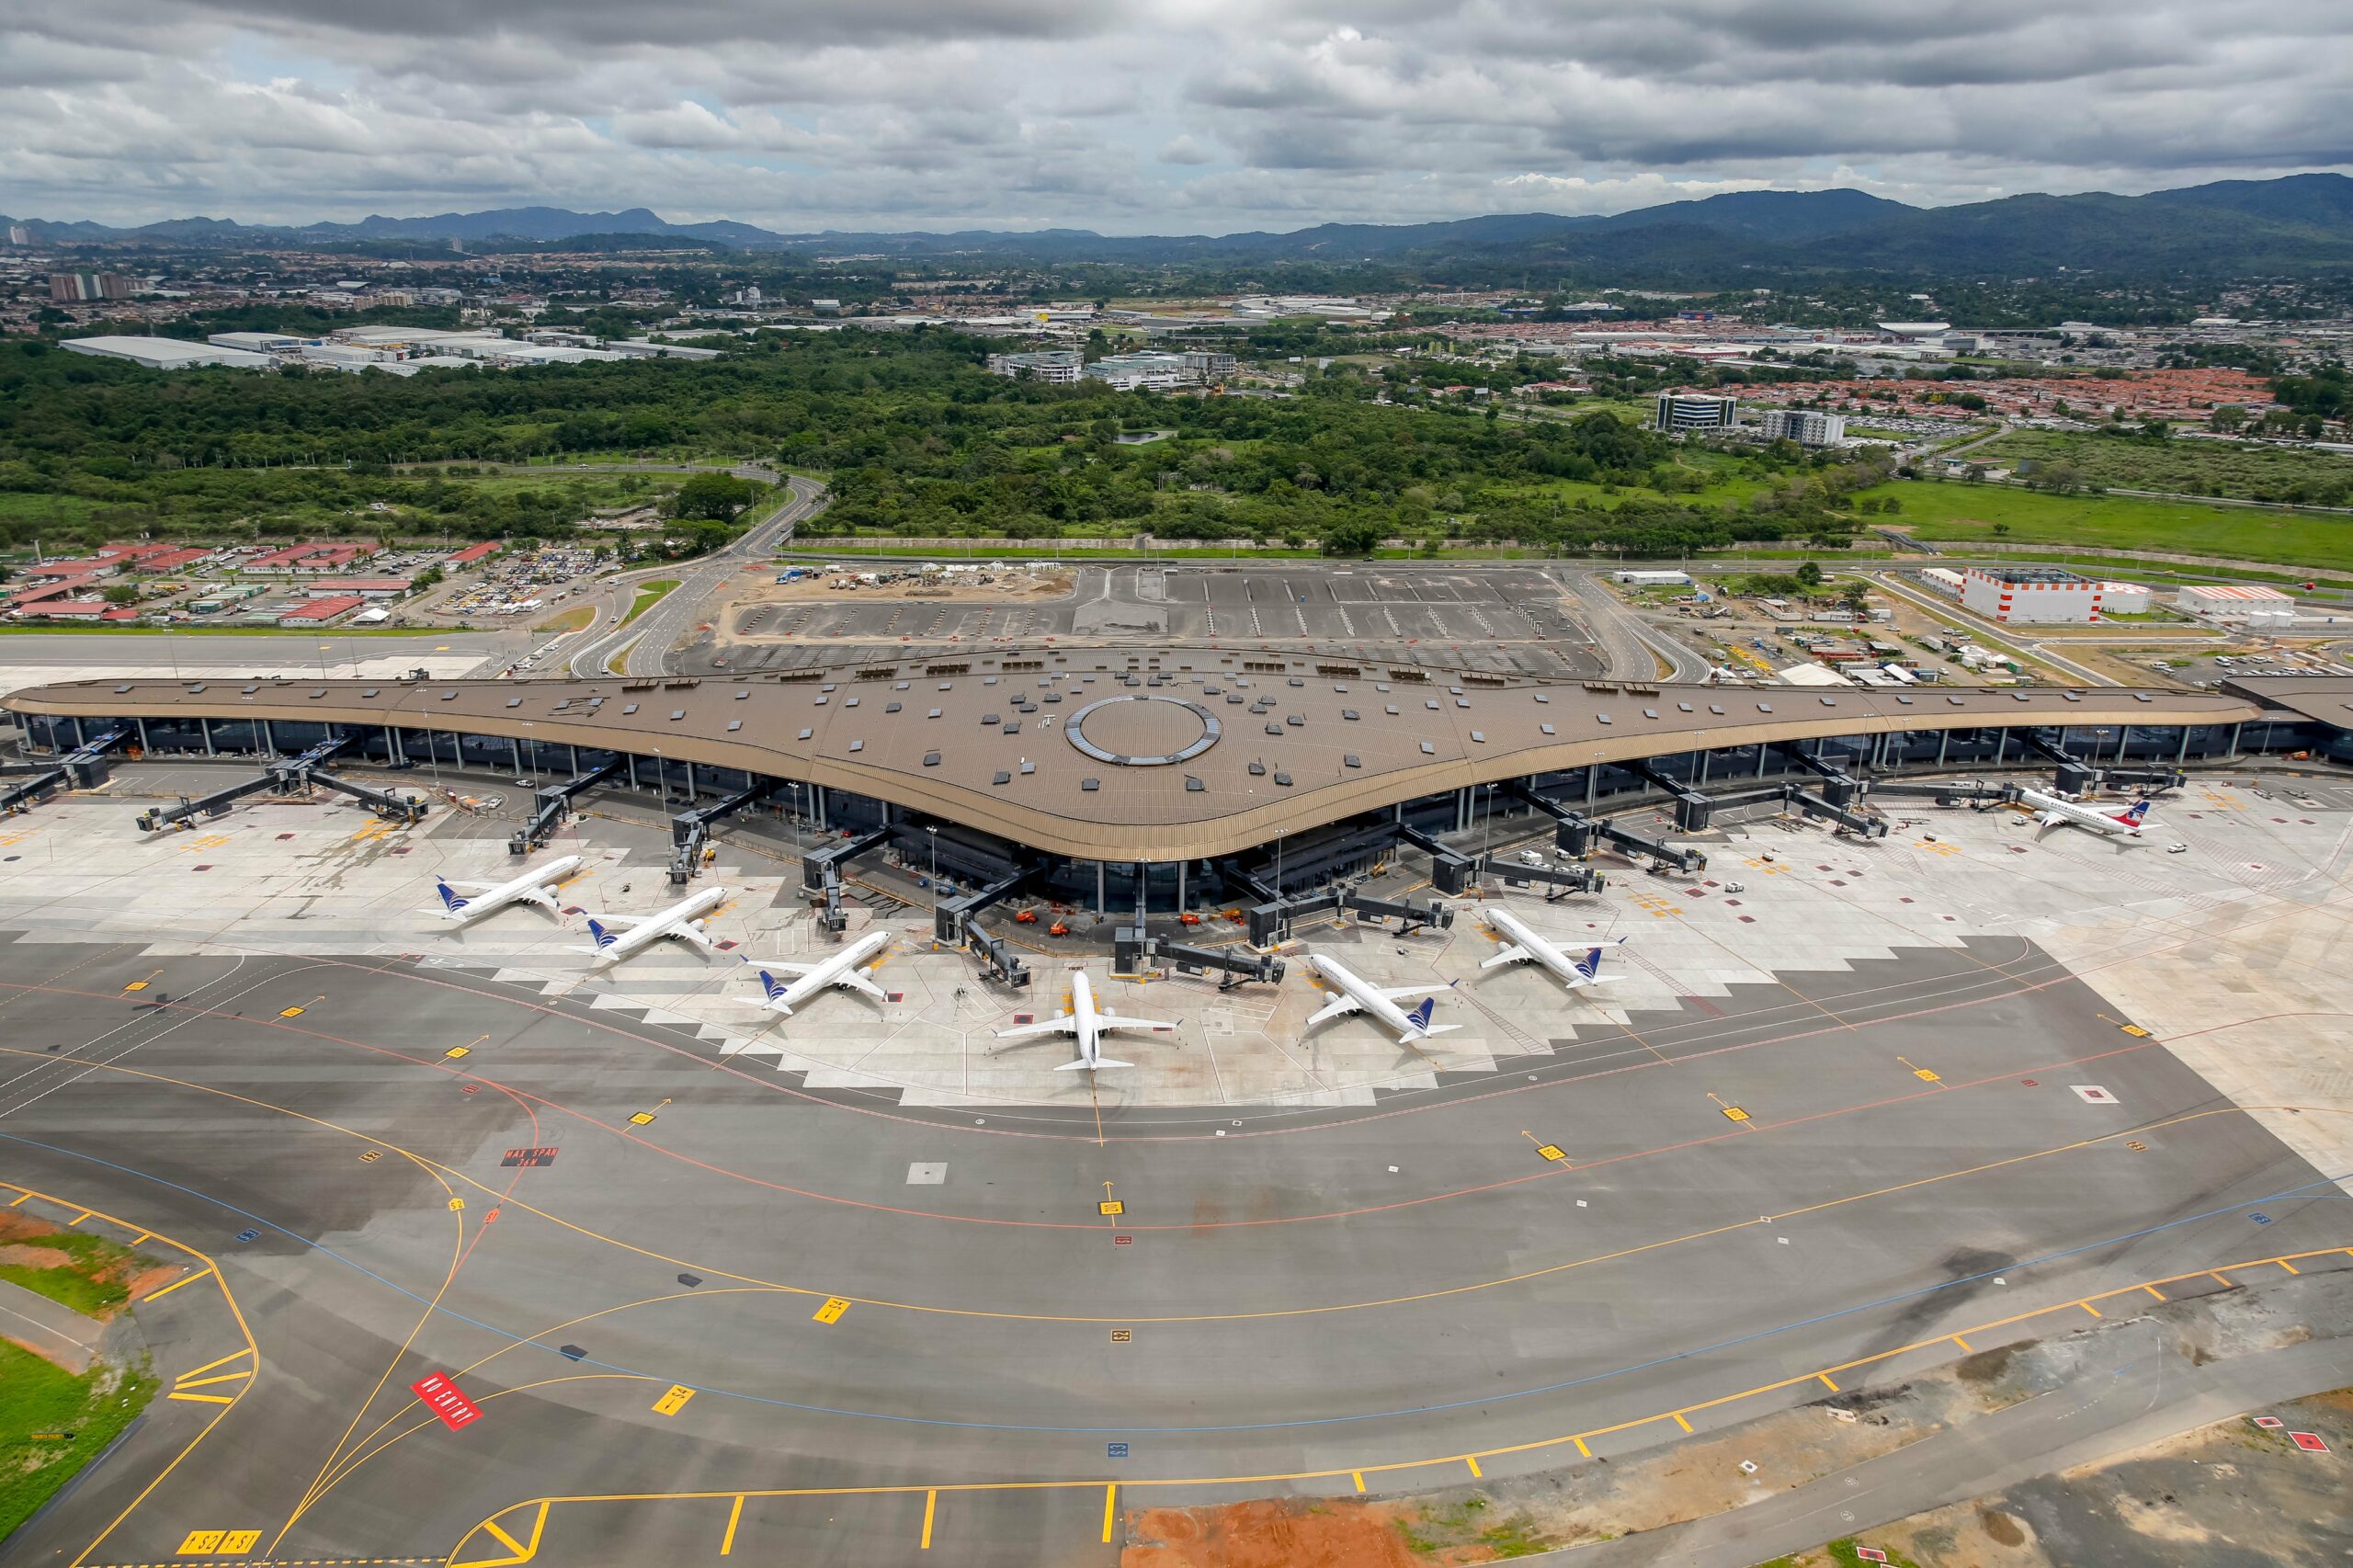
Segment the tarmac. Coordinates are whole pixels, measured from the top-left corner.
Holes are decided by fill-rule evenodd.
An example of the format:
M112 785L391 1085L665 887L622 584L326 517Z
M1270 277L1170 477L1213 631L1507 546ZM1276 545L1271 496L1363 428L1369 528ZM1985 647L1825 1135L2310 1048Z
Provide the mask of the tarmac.
M196 832L143 838L130 797L210 769L176 764L0 824L0 1179L23 1209L217 1265L138 1311L165 1393L119 1450L0 1551L0 1562L143 1563L231 1550L236 1562L1110 1563L1128 1507L1287 1494L1392 1494L1585 1464L1938 1362L2020 1313L2100 1316L2109 1291L2353 1244L2339 1019L2351 1014L2338 917L2353 812L2282 778L2201 779L2157 812L2182 855L1932 807L1869 845L1770 820L1707 841L1705 874L1656 880L1617 863L1602 894L1509 905L1561 940L1614 939L1604 1002L1568 997L1526 967L1489 971L1474 903L1443 933L1301 929L1383 985L1427 984L1454 1031L1409 1051L1358 1018L1303 1029L1320 997L1298 965L1280 987L1097 981L1105 1006L1174 1021L1173 1032L1116 1037L1135 1069L1074 1085L1063 1040L998 1044L994 1030L1057 1005L1052 960L1026 998L990 989L953 953L931 953L909 875L876 881L862 917L901 931L878 977L896 1002L836 994L765 1029L745 961L816 951L785 829L729 830L708 878L738 891L712 925L719 960L662 951L592 975L577 917L510 909L454 937L431 912L430 876L506 877L504 818L450 811L398 830L342 804L254 801ZM669 902L660 837L617 801L548 849L593 857L565 907L643 911ZM446 1372L482 1413L451 1430L409 1393L426 1372Z

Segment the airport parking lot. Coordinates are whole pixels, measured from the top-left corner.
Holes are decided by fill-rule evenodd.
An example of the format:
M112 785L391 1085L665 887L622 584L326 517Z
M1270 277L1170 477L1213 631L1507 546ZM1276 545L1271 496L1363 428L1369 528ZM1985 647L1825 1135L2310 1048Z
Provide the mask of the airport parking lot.
M789 666L806 661L805 648L875 642L928 653L983 643L1063 640L1116 644L1139 639L1191 645L1309 647L1341 656L1408 658L1469 667L1553 675L1599 673L1607 664L1566 582L1540 567L1463 568L1399 562L1328 567L1082 566L1069 593L1042 597L1017 574L1000 597L975 585L950 599L918 597L892 585L736 607L726 615L727 642L698 647L696 661L723 658L737 671Z
M431 915L430 876L506 876L506 820L449 812L403 831L335 803L251 803L196 832L141 839L128 798L207 770L186 764L0 824L0 1151L29 1213L97 1211L187 1244L222 1272L156 1303L149 1334L168 1387L239 1349L237 1307L259 1353L229 1407L159 1399L146 1427L16 1548L27 1562L97 1544L90 1564L168 1561L190 1531L251 1529L269 1561L511 1558L571 1562L751 1561L1113 1562L1131 1509L1248 1494L1404 1491L1629 1453L1823 1392L1811 1369L1895 1352L1830 1381L1849 1389L1943 1358L1980 1324L2188 1271L2349 1242L2334 1193L2349 1094L2279 1017L2348 1011L2330 903L2352 823L2342 786L2247 773L2200 778L2159 812L2187 854L2025 828L2013 814L1921 809L1869 845L1767 820L1707 841L1703 875L1661 880L1616 863L1601 895L1508 904L1562 942L1625 937L1604 1003L1570 998L1526 967L1489 971L1474 903L1439 934L1302 926L1300 947L1336 952L1383 984L1428 986L1455 1031L1405 1049L1358 1017L1304 1028L1322 998L1298 963L1280 987L1109 981L1101 955L1038 956L1029 997L996 992L926 941L922 910L859 915L902 934L879 973L888 1002L836 994L766 1028L743 963L823 952L799 900L789 832L722 842L717 960L658 951L592 976L578 917L513 909L453 937ZM550 846L589 858L564 906L644 911L670 899L652 804L614 796ZM1120 1039L1131 1073L1056 1074L1066 1040L997 1042L994 1031L1059 1004L1063 963L1086 961L1106 1004L1176 1027ZM451 1375L483 1415L452 1432L419 1411L406 1385L432 1369ZM139 1494L218 1410L222 1425L143 1499Z

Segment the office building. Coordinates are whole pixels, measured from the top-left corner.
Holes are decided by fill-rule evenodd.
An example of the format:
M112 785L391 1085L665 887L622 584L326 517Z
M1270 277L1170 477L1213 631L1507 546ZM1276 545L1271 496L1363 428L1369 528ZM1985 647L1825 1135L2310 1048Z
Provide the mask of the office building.
M986 369L990 373L1014 379L1034 380L1053 384L1076 384L1081 378L1083 357L1077 350L1049 350L1025 353L1000 353L988 355Z
M1781 408L1764 411L1759 420L1759 429L1768 439L1788 439L1808 448L1823 448L1839 444L1844 439L1846 420L1843 415L1802 409Z
M1737 426L1737 403L1730 397L1691 392L1659 392L1656 397L1654 427L1660 431L1674 434L1729 430Z

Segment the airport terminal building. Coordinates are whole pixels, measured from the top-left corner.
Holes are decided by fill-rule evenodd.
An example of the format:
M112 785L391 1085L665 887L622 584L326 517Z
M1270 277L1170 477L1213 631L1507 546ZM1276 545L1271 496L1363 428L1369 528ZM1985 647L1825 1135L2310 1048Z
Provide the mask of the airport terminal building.
M1319 892L1409 850L1429 855L1438 892L1462 892L1481 869L1459 836L1513 815L1549 814L1569 858L1608 841L1639 858L1689 868L1699 855L1608 821L1605 812L1638 804L1669 807L1678 834L1702 833L1719 811L1762 805L1802 811L1863 835L1885 833L1873 796L1949 792L1919 777L2055 771L2063 788L2172 781L2176 769L2265 754L2353 761L2353 678L2248 679L2211 692L2054 687L1888 690L1643 685L1177 647L1158 654L1042 650L726 677L496 680L119 679L30 687L2 699L44 753L284 760L326 751L336 763L645 790L668 805L682 846L730 810L776 810L824 837L803 869L812 892L832 885L851 856L889 847L979 900L941 918L943 939L964 941L983 907L1017 891L1044 892L1108 915L1237 903L1269 912L1252 929L1262 937Z

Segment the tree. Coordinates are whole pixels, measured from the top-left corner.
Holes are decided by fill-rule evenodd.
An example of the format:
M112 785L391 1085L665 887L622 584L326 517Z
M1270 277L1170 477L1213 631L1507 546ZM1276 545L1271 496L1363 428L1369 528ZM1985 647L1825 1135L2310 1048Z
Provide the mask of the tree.
M126 584L119 584L105 587L101 596L108 604L119 606L136 603L140 597L140 591L136 585Z
M1818 563L1810 559L1802 562L1796 569L1794 574L1796 581L1803 587L1809 590L1819 586L1823 580L1823 572Z
M1861 580L1858 579L1849 581L1841 586L1840 598L1846 608L1859 619L1864 615L1868 602L1868 587Z
M2215 407L2210 415L2210 425L2213 429L2222 432L2236 432L2244 427L2247 420L2247 411L2243 405L2225 404Z
M665 510L671 517L729 523L760 497L762 486L727 473L703 472L691 477L673 494Z

